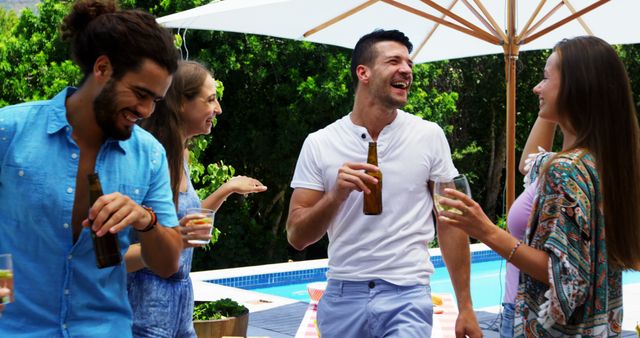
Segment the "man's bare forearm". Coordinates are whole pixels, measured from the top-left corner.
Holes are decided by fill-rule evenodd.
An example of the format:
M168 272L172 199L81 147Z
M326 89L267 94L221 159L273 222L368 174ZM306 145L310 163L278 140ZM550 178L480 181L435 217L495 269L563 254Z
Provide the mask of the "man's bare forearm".
M470 253L468 237L463 231L452 227L440 226L438 223L438 235L440 247L443 259L449 272L458 303L459 309L472 309L472 303L470 291Z
M179 259L182 248L182 240L180 235L175 229L157 225L155 229L147 232L143 232L139 233L141 248L142 258L148 268L161 277L166 278L177 272L179 268Z
M327 231L329 225L335 216L342 202L334 198L332 194L328 193L323 193L321 198L314 203L310 205L304 201L294 204L296 201L296 197L292 196L292 203L287 222L287 235L289 243L296 249L301 250L321 239Z

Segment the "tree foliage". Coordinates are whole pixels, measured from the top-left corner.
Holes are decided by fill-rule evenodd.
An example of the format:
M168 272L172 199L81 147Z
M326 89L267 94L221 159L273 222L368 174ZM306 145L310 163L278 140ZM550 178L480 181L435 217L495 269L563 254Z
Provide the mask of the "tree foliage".
M63 17L68 12L68 4L64 2L45 0L39 6L39 15L28 9L24 9L18 19L14 12L6 12L0 8L0 26L2 30L0 44L0 79L0 106L14 103L34 100L47 99L53 96L67 85L77 83L80 78L80 71L68 58L68 48L60 41L58 27Z
M212 134L195 140L193 146L194 179L202 194L207 194L234 174L253 176L270 187L265 193L231 197L216 214L216 226L222 231L219 242L209 251L197 250L193 267L197 270L326 257L326 239L300 252L293 250L286 242L285 223L291 191L289 185L302 144L307 134L325 126L349 112L353 103L353 92L349 71L350 51L339 47L246 34L190 30L180 32L182 56L207 64L224 84L223 114L218 119ZM504 60L501 54L415 65L412 92L404 110L437 123L446 131L457 168L469 177L474 198L481 203L491 218L504 224L505 122L505 91ZM68 48L59 42L58 25L69 8L68 1L43 0L37 14L26 9L20 16L0 10L0 79L0 106L26 101L51 97L65 86L78 84L80 71L68 58ZM531 90L540 80L548 51L521 52L517 69L517 155L518 157L538 112L538 100ZM205 0L122 0L122 7L146 9L158 17L205 4ZM636 96L640 91L640 47L633 45L617 47L628 69Z

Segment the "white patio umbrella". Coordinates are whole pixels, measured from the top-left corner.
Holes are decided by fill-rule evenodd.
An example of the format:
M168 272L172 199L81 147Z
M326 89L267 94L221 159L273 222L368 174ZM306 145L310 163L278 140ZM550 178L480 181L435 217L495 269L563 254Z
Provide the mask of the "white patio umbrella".
M225 0L214 2L189 10L159 18L158 22L168 27L238 32L301 40L353 48L360 37L376 29L397 29L405 33L415 46L412 58L417 63L491 54L504 53L507 88L507 209L515 198L515 88L516 78L515 65L520 51L551 48L562 38L588 34L600 37L612 44L640 43L640 0L468 0Z

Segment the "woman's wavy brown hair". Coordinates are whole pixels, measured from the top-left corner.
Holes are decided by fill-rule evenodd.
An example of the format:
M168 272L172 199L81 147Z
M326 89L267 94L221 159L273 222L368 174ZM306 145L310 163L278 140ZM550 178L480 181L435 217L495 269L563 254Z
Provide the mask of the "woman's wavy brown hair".
M182 106L187 102L192 100L200 94L208 76L214 76L204 65L194 61L180 61L164 100L158 103L154 112L150 117L141 121L140 125L156 137L163 145L166 151L170 174L174 202L177 209L180 183L183 176L183 154L187 145L183 143L183 121L181 115Z

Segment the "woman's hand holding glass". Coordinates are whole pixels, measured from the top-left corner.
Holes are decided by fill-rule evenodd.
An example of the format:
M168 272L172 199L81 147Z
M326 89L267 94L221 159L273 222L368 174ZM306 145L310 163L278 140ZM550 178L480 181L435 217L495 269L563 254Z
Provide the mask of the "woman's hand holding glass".
M179 230L183 239L183 248L194 247L202 247L209 243L212 237L213 223L213 210L208 214L193 211L186 214L180 221Z
M13 288L13 267L12 258L11 254L0 254L0 317L4 308L4 304L10 303L14 301Z
M464 193L469 196L471 196L471 193L468 181L465 175L461 174L452 178L437 178L434 183L435 183L434 190L434 202L438 211L441 212L445 210L451 212L460 213L460 211L449 207L440 203L440 201L443 197L445 195L444 190L448 188L457 190Z
M460 229L472 237L484 242L484 240L494 232L491 231L499 230L482 210L481 206L465 193L451 188L444 188L438 202L444 208L438 214L438 220L441 225L448 226L452 226Z

